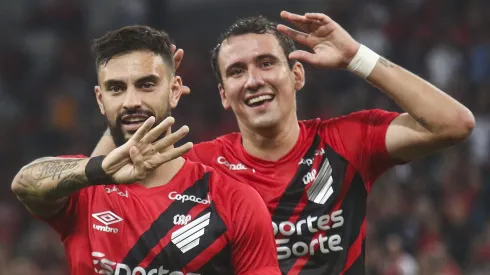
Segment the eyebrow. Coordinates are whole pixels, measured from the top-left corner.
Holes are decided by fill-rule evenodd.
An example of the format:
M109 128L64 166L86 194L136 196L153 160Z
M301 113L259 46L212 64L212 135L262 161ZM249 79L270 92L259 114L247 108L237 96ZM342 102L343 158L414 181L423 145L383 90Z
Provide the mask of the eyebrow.
M160 77L156 76L158 75L151 74L151 75L144 76L136 80L135 83L137 86L145 83L146 82L152 82L157 83L160 81ZM125 86L126 84L124 81L115 79L110 79L105 81L104 82L104 87L107 89L112 86Z
M136 80L135 84L138 86L143 84L147 82L151 82L158 83L160 81L160 77L154 74L152 74L140 78Z
M254 56L254 61L256 62L265 59L271 59L275 61L280 61L280 59L276 56L272 54L262 54L255 57ZM240 61L238 61L231 64L227 67L225 71L227 72L232 68L238 67L242 67L244 66L244 62Z

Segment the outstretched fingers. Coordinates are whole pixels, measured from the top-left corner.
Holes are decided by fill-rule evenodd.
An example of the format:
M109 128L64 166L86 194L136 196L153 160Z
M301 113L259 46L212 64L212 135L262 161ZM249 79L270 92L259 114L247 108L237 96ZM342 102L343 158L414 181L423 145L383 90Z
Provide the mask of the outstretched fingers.
M164 152L159 154L158 157L158 162L162 164L177 158L183 155L191 150L193 146L193 142L188 142L178 147L173 148L169 149Z
M330 17L324 14L320 13L306 13L305 16L308 20L314 20L324 25L332 23L333 21Z
M148 143L146 144L152 143L158 138L162 135L175 123L175 119L174 118L169 116L150 131L142 138L141 137L141 142L144 143Z
M135 133L131 138L130 140L132 140L136 142L140 142L143 138L146 135L153 125L155 121L155 117L152 116L148 118L143 124Z
M278 31L289 37L295 41L304 45L309 46L308 43L308 34L293 29L284 25L280 24L277 27Z
M168 135L154 143L155 149L159 152L163 152L168 149L187 135L189 131L189 127L185 125L178 130Z

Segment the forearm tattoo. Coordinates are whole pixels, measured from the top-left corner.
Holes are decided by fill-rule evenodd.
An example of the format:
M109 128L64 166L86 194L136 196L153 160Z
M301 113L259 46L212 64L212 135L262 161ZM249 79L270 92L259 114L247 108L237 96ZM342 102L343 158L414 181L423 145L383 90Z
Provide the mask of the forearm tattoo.
M388 60L382 57L379 58L379 63L385 66L390 68L394 68L396 65Z
M19 182L23 187L36 193L41 193L50 198L59 198L71 194L71 193L88 185L87 179L84 174L76 173L76 171L80 166L81 159L62 159L50 158L45 160L41 159L24 167Z
M74 173L70 173L63 178L58 184L54 186L54 188L49 189L46 193L46 197L51 198L58 198L69 195L78 190L84 187L88 186L86 178L82 175Z

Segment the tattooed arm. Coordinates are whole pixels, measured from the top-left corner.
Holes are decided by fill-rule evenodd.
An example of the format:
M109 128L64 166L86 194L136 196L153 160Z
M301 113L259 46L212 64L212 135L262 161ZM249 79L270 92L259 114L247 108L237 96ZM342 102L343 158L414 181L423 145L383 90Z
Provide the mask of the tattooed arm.
M12 190L18 198L27 208L32 213L43 218L47 218L56 214L65 206L68 200L68 196L80 189L90 185L85 174L85 169L88 159L72 158L63 158L47 157L36 160L25 166L18 172L12 183Z
M393 120L388 129L385 140L388 151L394 158L405 160L412 160L450 146L465 139L470 135L475 123L473 115L466 107L450 96L424 80L404 69L381 57L367 80L393 99L406 112Z

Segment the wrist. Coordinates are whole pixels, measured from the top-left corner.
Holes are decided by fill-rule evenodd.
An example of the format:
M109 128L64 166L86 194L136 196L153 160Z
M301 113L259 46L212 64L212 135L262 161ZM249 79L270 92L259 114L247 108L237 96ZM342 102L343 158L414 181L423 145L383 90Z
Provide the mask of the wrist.
M114 182L111 176L107 174L105 170L103 168L102 163L104 159L107 156L101 155L103 156L98 156L90 158L86 165L85 170L85 175L87 178L89 184L92 185L97 185L110 184L114 183Z
M370 75L377 63L380 57L379 55L367 47L361 44L357 52L354 56L350 61L347 67L347 70L365 79Z

